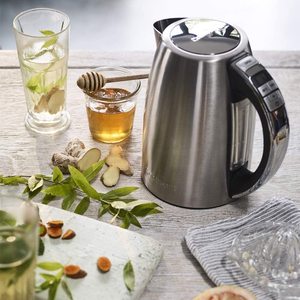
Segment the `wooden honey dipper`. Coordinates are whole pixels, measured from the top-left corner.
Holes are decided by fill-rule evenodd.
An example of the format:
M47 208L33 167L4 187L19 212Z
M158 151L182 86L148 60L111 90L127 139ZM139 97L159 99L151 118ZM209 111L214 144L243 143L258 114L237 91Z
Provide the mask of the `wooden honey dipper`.
M84 74L83 74L78 78L77 83L78 87L86 91L93 92L100 90L106 83L115 82L126 81L131 80L144 79L148 78L149 74L141 74L124 76L108 78L104 77L102 74L95 72L88 72Z

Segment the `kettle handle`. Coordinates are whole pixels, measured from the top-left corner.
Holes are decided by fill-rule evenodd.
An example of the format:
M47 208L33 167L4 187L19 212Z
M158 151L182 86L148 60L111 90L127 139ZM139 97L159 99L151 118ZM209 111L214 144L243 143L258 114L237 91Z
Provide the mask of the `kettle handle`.
M263 155L257 169L253 172L247 169L247 165L242 166L236 170L230 172L228 185L229 195L233 198L237 198L251 193L262 185L274 175L280 166L287 150L289 137L289 123L284 101L280 91L272 77L262 65L252 56L248 53L244 53L230 62L229 68L230 82L233 94L234 103L241 101L248 98L254 106L260 118L263 130Z

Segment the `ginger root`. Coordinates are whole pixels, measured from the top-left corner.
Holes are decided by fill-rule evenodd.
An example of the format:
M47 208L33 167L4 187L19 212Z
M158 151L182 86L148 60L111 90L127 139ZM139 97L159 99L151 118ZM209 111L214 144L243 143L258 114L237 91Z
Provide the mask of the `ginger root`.
M124 158L123 154L123 150L121 146L116 146L116 145L111 148L109 155L106 157L105 161L108 166L107 170L104 172L101 178L102 181L105 186L109 187L113 186L117 184L120 176L120 172L128 176L132 176L133 174L129 163L127 159Z
M92 164L96 163L101 157L101 151L97 148L93 148L86 150L84 143L78 139L74 139L73 141L69 142L63 153L54 153L52 157L52 165L57 167L65 174L69 174L68 166L71 165L80 170L80 171L84 171L89 168Z
M101 179L104 185L108 187L110 187L114 186L118 183L120 174L120 170L118 167L114 166L111 166L107 168L107 169L103 174Z

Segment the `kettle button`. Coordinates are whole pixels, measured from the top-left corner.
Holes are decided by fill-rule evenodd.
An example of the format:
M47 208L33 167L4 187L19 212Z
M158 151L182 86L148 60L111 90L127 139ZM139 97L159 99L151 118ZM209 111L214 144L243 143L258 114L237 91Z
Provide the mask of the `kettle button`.
M264 84L259 87L258 86L258 90L261 95L262 96L264 97L265 96L271 92L272 92L273 89L270 86L268 82Z
M274 80L271 80L258 87L258 90L262 97L263 95L263 97L275 90L279 88L278 87Z
M247 56L243 58L236 63L237 67L243 71L245 72L250 68L255 65L259 63L258 62L254 57L250 56Z
M264 96L264 101L266 104L269 111L271 112L277 109L284 104L284 101L280 91L278 90L275 91L269 95L265 97Z
M278 87L274 80L270 80L268 83L268 85L272 91L278 89Z

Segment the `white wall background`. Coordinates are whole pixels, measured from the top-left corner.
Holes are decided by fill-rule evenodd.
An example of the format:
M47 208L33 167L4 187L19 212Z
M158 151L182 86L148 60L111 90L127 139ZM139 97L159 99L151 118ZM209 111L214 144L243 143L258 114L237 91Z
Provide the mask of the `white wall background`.
M253 50L300 50L300 0L294 0L39 0L0 0L0 46L4 49L15 49L14 39L11 27L14 16L23 10L35 7L52 7L66 12L71 17L71 49L83 49L105 51L154 50L154 39L152 31L152 23L159 19L180 16L214 18L242 27L247 34Z

